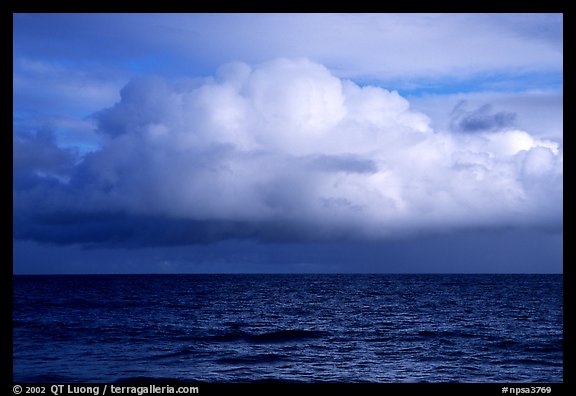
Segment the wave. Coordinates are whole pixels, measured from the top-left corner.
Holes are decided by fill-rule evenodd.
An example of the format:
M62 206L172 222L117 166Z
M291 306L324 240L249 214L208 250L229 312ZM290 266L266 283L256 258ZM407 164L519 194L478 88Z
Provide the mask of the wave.
M216 360L218 363L231 365L242 364L249 364L270 363L287 360L284 356L278 354L268 353L263 354L249 355L245 355L237 357L227 358L223 358Z
M86 382L76 377L67 376L56 374L43 374L39 375L27 376L19 378L17 382L28 383L65 383Z
M234 330L226 332L222 334L197 337L180 337L180 341L211 342L245 342L259 344L297 342L306 340L323 338L329 335L328 332L313 330L293 329L289 329L260 333L252 333L238 330Z
M169 383L212 384L218 383L347 382L534 382L561 382L563 378L564 341L562 307L562 278L539 277L508 280L500 277L479 281L477 277L443 276L314 277L305 282L299 277L251 276L175 277L163 278L133 276L105 279L94 277L82 282L39 277L25 282L16 282L13 321L13 378L15 382L57 383L90 382L146 384ZM97 307L77 308L84 302L80 298L90 301L100 298L103 302ZM438 286L445 280L453 280L462 286Z
M183 384L198 384L207 383L206 381L193 379L185 379L165 377L157 377L140 376L136 377L129 377L117 379L113 384L130 385L160 385Z
M154 359L168 359L182 357L189 355L191 355L195 353L192 349L186 348L183 349L178 351L177 351L153 356Z
M259 334L252 335L247 338L249 341L257 343L275 343L290 342L306 340L311 339L316 339L325 337L328 333L321 331L305 330L301 330L295 329L293 330L283 330Z
M307 381L304 379L292 379L276 378L272 377L268 378L246 378L242 380L221 380L216 382L189 378L181 379L183 378L157 377L140 376L136 377L129 377L117 379L113 384L124 385L144 386L148 385L212 385L245 383L248 384L273 384L296 383L309 383L312 381ZM322 381L314 381L317 382L324 382Z

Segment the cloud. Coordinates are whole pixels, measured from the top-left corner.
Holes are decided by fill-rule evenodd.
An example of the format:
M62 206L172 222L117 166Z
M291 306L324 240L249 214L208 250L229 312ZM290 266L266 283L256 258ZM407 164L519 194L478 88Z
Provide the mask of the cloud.
M25 57L16 57L13 63L14 72L13 81L13 101L18 111L30 113L36 116L66 113L77 115L85 115L118 99L118 88L126 83L127 78L116 71L108 70L104 66L94 64L78 66L73 63L58 61L33 59Z
M282 59L253 65L234 63L223 66L211 77L196 79L135 78L121 90L119 102L92 115L103 143L101 148L67 163L66 177L55 177L55 165L47 160L32 167L26 164L42 149L32 140L15 144L15 173L33 175L31 181L14 190L14 238L65 244L126 247L204 243L227 239L251 239L260 241L371 240L465 229L515 227L562 227L562 150L556 142L537 138L513 126L513 116L486 107L456 115L455 131L434 131L427 116L411 109L410 103L396 92L373 86L363 86L337 77L323 65L304 59ZM52 146L49 157L65 156L65 150Z
M57 146L53 131L46 129L40 129L33 133L19 133L14 136L13 147L13 164L15 169L25 172L50 172L54 174L64 174L69 172L75 158L73 150L64 150Z
M509 129L514 126L516 119L516 114L504 111L497 112L493 112L491 105L486 104L475 110L471 111L465 109L465 102L460 102L452 112L452 130L465 133L488 132L494 132Z
M433 121L432 126L437 131L447 131L457 129L458 125L454 121L463 115L488 105L489 114L506 113L514 116L514 122L510 125L517 129L529 131L532 136L544 139L553 140L562 144L563 136L563 92L547 91L515 92L488 92L464 93L445 95L423 95L416 97L410 95L409 99L412 107L428 115ZM464 112L453 112L459 108Z
M255 63L279 57L309 57L330 67L339 77L392 79L442 75L450 79L477 73L510 71L515 74L538 70L548 70L558 74L562 71L563 14L465 14L460 13L438 14L409 13L345 14L328 13L292 14L163 14L15 14L14 20L17 54L36 54L42 57L59 57L73 64L79 58L104 65L111 60L117 66L127 66L135 71L157 72L162 71L203 73L221 64L240 59ZM157 54L164 62L152 62L149 54ZM51 39L49 48L38 37Z

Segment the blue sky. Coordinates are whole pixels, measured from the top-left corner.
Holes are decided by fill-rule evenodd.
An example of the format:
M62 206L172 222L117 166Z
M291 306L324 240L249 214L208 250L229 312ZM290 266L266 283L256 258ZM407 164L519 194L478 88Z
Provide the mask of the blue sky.
M563 138L563 18L561 14L14 14L13 85L14 273L286 272L562 272Z

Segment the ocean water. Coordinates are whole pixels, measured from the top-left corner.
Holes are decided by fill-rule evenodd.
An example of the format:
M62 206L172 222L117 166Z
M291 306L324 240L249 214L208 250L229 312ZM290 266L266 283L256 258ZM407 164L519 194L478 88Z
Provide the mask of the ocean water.
M14 276L13 281L13 377L15 382L122 382L139 379L170 379L197 382L274 382L563 382L563 277L559 275L300 275L100 275L78 276Z

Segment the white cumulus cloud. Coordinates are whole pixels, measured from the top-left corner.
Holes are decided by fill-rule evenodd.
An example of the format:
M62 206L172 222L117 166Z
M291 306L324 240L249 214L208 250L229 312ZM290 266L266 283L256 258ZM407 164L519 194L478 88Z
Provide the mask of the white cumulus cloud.
M411 109L410 103L396 92L375 86L363 86L337 77L323 65L304 59L279 59L255 65L235 63L222 66L213 78L175 81L157 77L135 79L122 89L120 102L95 114L99 132L106 137L101 148L85 156L66 185L43 187L41 197L52 205L48 210L76 213L111 213L200 222L211 231L210 223L234 222L234 228L216 229L214 238L259 237L271 228L286 238L382 238L408 234L483 227L562 226L562 149L556 142L538 138L511 125L512 115L489 115L485 109L475 115L475 123L490 122L490 128L470 132L434 131L426 114ZM243 224L250 224L252 232L239 231Z

